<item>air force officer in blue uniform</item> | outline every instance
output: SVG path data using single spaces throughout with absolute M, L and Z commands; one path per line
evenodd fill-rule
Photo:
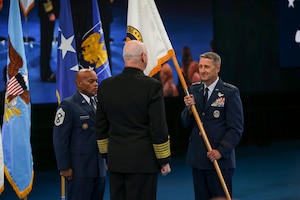
M 103 199 L 105 187 L 105 182 L 106 168 L 105 163 L 101 156 L 97 145 L 95 129 L 95 115 L 96 110 L 93 106 L 93 99 L 98 89 L 98 80 L 95 72 L 91 69 L 81 69 L 76 76 L 76 82 L 77 92 L 73 95 L 63 100 L 57 109 L 56 115 L 54 123 L 53 136 L 54 147 L 58 169 L 61 175 L 66 178 L 67 188 L 67 200 L 99 200 Z
M 194 84 L 189 88 L 189 94 L 183 98 L 186 106 L 181 115 L 182 122 L 185 127 L 193 126 L 192 127 L 187 154 L 186 162 L 192 169 L 195 198 L 197 200 L 207 200 L 216 197 L 224 197 L 226 196 L 213 164 L 214 161 L 217 160 L 230 195 L 232 195 L 232 177 L 236 166 L 235 155 L 235 148 L 238 144 L 242 136 L 244 121 L 242 104 L 238 88 L 221 80 L 218 75 L 220 70 L 221 63 L 221 59 L 219 55 L 213 52 L 208 52 L 200 55 L 199 68 L 200 77 L 202 82 Z M 194 103 L 200 116 L 206 134 L 213 150 L 208 151 L 192 113 L 191 107 Z M 207 94 L 207 100 L 205 104 L 205 94 Z

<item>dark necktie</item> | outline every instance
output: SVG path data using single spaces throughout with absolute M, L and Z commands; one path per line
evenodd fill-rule
M 208 91 L 209 91 L 208 87 L 205 88 L 204 99 L 204 105 L 203 103 L 204 107 L 208 99 Z
M 90 98 L 90 103 L 93 109 L 96 110 L 97 106 L 95 101 L 93 97 Z

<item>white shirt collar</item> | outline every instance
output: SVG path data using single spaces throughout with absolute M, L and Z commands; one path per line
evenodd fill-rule
M 217 77 L 217 79 L 209 86 L 208 87 L 209 91 L 208 89 L 208 98 L 209 98 L 217 83 L 219 79 L 219 77 Z M 206 87 L 207 87 L 204 83 L 204 91 Z
M 217 77 L 217 79 L 209 86 L 208 87 L 208 88 L 210 92 L 213 91 L 213 90 L 215 87 L 219 79 L 219 77 Z M 204 82 L 204 89 L 207 87 Z
M 86 95 L 82 93 L 80 93 L 87 102 L 88 103 L 90 104 L 90 97 L 89 97 Z

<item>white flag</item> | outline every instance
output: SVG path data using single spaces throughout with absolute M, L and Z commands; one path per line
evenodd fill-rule
M 29 12 L 34 6 L 34 0 L 19 0 L 22 12 L 23 12 L 24 16 L 27 16 Z
M 174 51 L 167 34 L 160 16 L 156 6 L 154 0 L 129 0 L 128 5 L 127 26 L 126 41 L 133 40 L 137 40 L 141 41 L 146 45 L 148 53 L 148 63 L 144 73 L 149 76 L 152 76 L 157 73 L 161 69 L 161 65 L 166 62 L 170 59 L 175 55 Z

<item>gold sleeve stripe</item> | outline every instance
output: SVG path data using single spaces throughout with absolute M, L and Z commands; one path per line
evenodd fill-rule
M 103 153 L 108 153 L 108 138 L 100 140 L 97 140 L 97 142 L 100 153 L 105 154 Z
M 168 141 L 164 143 L 160 144 L 153 144 L 153 146 L 157 159 L 161 159 L 169 157 L 171 155 L 170 146 L 170 141 L 168 137 Z

